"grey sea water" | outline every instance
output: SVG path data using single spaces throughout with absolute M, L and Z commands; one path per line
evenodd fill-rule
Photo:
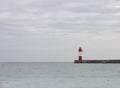
M 9 63 L 2 63 L 1 61 L 0 66 L 0 88 L 120 88 L 120 64 L 76 64 L 68 62 L 66 63 L 59 62 L 61 63 L 53 62 L 39 62 L 41 63 L 36 62 L 32 63 L 33 62 L 26 63 L 28 62 L 23 62 L 17 63 L 19 62 Z

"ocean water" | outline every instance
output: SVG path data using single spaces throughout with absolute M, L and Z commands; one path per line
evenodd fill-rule
M 5 63 L 1 62 L 0 65 L 0 88 L 120 88 L 120 64 L 76 64 L 68 62 L 66 63 L 59 62 L 61 63 L 53 62 L 33 62 L 35 63 L 29 62 L 30 63 L 25 62 L 21 63 L 23 62 L 17 63 L 19 62 L 9 63 Z

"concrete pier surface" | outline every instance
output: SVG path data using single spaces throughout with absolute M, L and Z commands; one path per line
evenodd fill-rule
M 80 60 L 82 61 L 78 60 L 74 60 L 74 63 L 104 63 L 102 64 L 109 63 L 114 63 L 112 64 L 116 63 L 120 63 L 120 60 Z

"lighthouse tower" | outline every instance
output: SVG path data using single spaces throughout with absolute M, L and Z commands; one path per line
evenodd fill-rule
M 81 61 L 82 61 L 82 54 L 81 54 L 83 51 L 81 47 L 79 47 L 79 51 L 78 49 L 79 53 L 79 55 L 78 60 Z

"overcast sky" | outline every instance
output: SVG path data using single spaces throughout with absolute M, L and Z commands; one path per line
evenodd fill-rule
M 73 60 L 78 58 L 78 48 L 80 45 L 83 49 L 83 55 L 84 59 L 120 59 L 120 0 L 0 0 L 0 61 L 73 61 Z

